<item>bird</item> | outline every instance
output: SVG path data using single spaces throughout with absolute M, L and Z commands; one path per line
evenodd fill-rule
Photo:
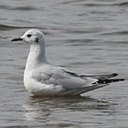
M 120 81 L 124 81 L 126 79 L 116 78 L 112 78 L 118 75 L 117 73 L 103 74 L 98 75 L 94 74 L 79 74 L 60 66 L 55 66 L 49 63 L 47 60 L 45 52 L 45 41 L 43 32 L 42 32 L 38 29 L 29 29 L 20 37 L 12 39 L 11 41 L 23 41 L 30 45 L 30 50 L 27 58 L 26 65 L 24 72 L 24 76 L 23 80 L 25 88 L 32 94 L 36 96 L 77 96 L 90 91 L 107 86 L 111 83 Z

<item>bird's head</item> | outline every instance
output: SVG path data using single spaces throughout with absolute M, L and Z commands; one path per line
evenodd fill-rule
M 31 29 L 29 30 L 22 35 L 24 36 L 20 36 L 22 37 L 12 39 L 11 41 L 23 41 L 29 44 L 38 44 L 42 42 L 44 42 L 44 36 L 42 32 L 40 30 L 36 29 Z

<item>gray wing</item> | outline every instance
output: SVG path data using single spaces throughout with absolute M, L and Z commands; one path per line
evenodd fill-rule
M 37 69 L 35 73 L 33 73 L 33 78 L 34 78 L 39 82 L 47 84 L 52 84 L 56 86 L 56 85 L 60 85 L 65 89 L 74 89 L 86 87 L 90 86 L 94 83 L 97 82 L 97 79 L 86 77 L 83 78 L 77 74 L 69 71 L 64 68 L 60 67 L 46 66 L 48 67 L 42 67 L 38 69 L 38 72 Z
M 64 68 L 60 67 L 47 66 L 43 66 L 40 68 L 36 69 L 36 71 L 32 73 L 32 76 L 37 82 L 42 83 L 48 85 L 52 85 L 56 88 L 57 87 L 61 87 L 61 89 L 58 93 L 57 95 L 78 95 L 86 92 L 91 91 L 95 89 L 101 88 L 108 85 L 108 83 L 120 81 L 122 81 L 125 79 L 108 79 L 115 76 L 116 76 L 116 74 L 100 75 L 79 75 Z M 96 79 L 97 78 L 99 79 Z

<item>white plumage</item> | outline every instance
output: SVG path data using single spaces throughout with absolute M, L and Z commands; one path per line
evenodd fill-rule
M 124 80 L 122 79 L 107 79 L 115 76 L 118 74 L 100 75 L 79 75 L 66 69 L 62 67 L 57 67 L 49 64 L 47 61 L 45 54 L 45 45 L 44 36 L 42 32 L 36 29 L 31 29 L 27 31 L 22 37 L 13 39 L 12 41 L 20 41 L 22 40 L 29 44 L 30 44 L 30 51 L 27 59 L 26 66 L 24 73 L 24 85 L 27 90 L 31 93 L 35 95 L 49 95 L 47 96 L 56 95 L 79 95 L 82 93 L 90 91 L 104 86 L 109 85 L 106 83 L 109 83 Z

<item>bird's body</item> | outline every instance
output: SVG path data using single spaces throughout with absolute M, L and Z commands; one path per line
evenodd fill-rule
M 125 79 L 110 79 L 110 78 L 115 76 L 118 74 L 98 75 L 79 75 L 62 67 L 52 66 L 54 65 L 49 64 L 46 58 L 45 53 L 45 43 L 43 33 L 36 29 L 31 29 L 27 31 L 22 37 L 11 40 L 14 41 L 22 40 L 30 44 L 30 51 L 28 56 L 24 73 L 24 85 L 27 90 L 31 93 L 35 95 L 49 96 L 58 95 L 56 96 L 69 95 L 79 95 L 85 92 L 86 92 L 99 88 L 103 87 L 107 85 L 112 82 L 121 81 Z
M 79 89 L 81 90 L 82 88 L 91 86 L 93 83 L 97 82 L 97 79 L 87 78 L 89 77 L 83 78 L 71 74 L 65 69 L 61 67 L 56 67 L 51 65 L 45 64 L 42 65 L 30 71 L 25 69 L 24 78 L 24 84 L 27 90 L 28 90 L 32 93 L 36 95 L 65 95 L 69 94 L 72 95 L 76 95 L 76 94 Z

